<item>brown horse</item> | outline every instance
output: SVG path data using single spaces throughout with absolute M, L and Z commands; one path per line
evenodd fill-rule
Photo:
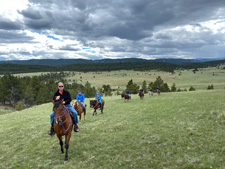
M 157 90 L 157 94 L 159 97 L 160 93 L 160 90 Z
M 121 95 L 121 99 L 123 99 L 125 94 L 126 93 L 122 93 Z
M 127 100 L 129 101 L 131 99 L 131 95 L 130 98 L 128 94 L 124 94 L 124 103 L 126 99 Z
M 79 120 L 81 123 L 81 116 L 83 112 L 84 112 L 84 121 L 85 119 L 86 112 L 85 114 L 83 107 L 84 106 L 80 103 L 82 102 L 77 102 L 77 101 L 72 104 L 74 105 L 72 105 L 77 112 L 77 113 L 79 116 Z M 85 106 L 86 108 L 86 103 Z
M 61 150 L 62 155 L 64 153 L 62 137 L 63 136 L 65 135 L 65 144 L 66 152 L 64 161 L 67 161 L 68 159 L 68 151 L 70 139 L 72 131 L 73 124 L 72 122 L 72 118 L 71 118 L 69 110 L 63 104 L 64 99 L 63 99 L 60 101 L 55 102 L 54 100 L 52 101 L 54 105 L 53 109 L 54 113 L 54 131 L 55 131 L 60 142 Z
M 104 103 L 105 103 L 103 99 L 102 100 L 101 104 L 102 102 L 102 106 L 100 106 L 100 102 L 96 100 L 90 100 L 90 108 L 94 108 L 93 116 L 96 115 L 97 115 L 97 111 L 96 111 L 99 107 L 101 110 L 102 115 L 103 113 Z
M 139 92 L 140 99 L 143 99 L 144 97 L 144 93 L 140 91 Z

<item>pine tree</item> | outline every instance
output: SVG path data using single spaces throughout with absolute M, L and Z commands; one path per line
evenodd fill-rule
M 195 91 L 195 89 L 192 85 L 189 89 L 189 91 Z
M 173 85 L 171 87 L 171 91 L 174 92 L 176 91 L 176 86 L 174 82 Z
M 147 90 L 147 84 L 145 80 L 144 80 L 142 84 L 142 89 L 144 90 L 144 94 L 145 93 L 149 92 Z

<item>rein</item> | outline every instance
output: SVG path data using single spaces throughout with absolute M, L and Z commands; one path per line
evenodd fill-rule
M 64 116 L 65 114 L 65 112 L 66 112 L 70 115 L 69 111 L 67 107 L 63 106 L 63 115 L 55 117 L 53 118 L 57 119 L 55 118 L 60 118 Z M 70 117 L 70 121 L 67 129 L 65 130 L 63 123 L 68 119 L 66 117 L 66 120 L 61 124 L 63 125 L 61 125 L 64 131 L 68 131 L 68 130 L 70 127 L 71 122 L 71 118 Z M 65 110 L 66 110 L 66 111 L 65 111 Z
M 97 102 L 95 106 L 92 108 L 97 109 L 99 104 L 98 102 Z

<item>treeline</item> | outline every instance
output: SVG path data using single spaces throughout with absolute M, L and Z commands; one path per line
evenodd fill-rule
M 161 93 L 162 92 L 169 92 L 171 91 L 167 83 L 164 83 L 164 82 L 160 76 L 158 76 L 154 82 L 150 82 L 147 86 L 147 82 L 144 80 L 141 87 L 144 91 L 146 93 L 151 89 L 156 92 L 156 89 L 159 88 L 160 88 Z M 131 79 L 126 86 L 126 90 L 130 90 L 128 91 L 132 94 L 137 94 L 139 92 L 140 86 L 133 82 L 133 80 Z
M 140 86 L 133 82 L 133 80 L 131 79 L 126 86 L 126 90 L 130 90 L 128 91 L 132 94 L 137 94 L 141 87 L 144 91 L 144 93 L 148 93 L 148 92 L 151 88 L 153 92 L 156 92 L 158 87 L 159 89 L 160 87 L 160 91 L 163 92 L 172 92 L 187 91 L 187 89 L 186 88 L 182 90 L 179 88 L 177 88 L 175 82 L 170 88 L 167 83 L 166 84 L 160 76 L 158 76 L 154 82 L 150 82 L 148 85 L 147 82 L 145 80 L 143 81 L 141 86 Z M 192 86 L 190 86 L 189 91 L 195 91 L 195 88 Z M 207 87 L 208 90 L 213 89 L 213 85 Z
M 158 62 L 131 62 L 109 63 L 82 63 L 67 65 L 57 66 L 57 67 L 38 65 L 30 65 L 8 64 L 0 64 L 0 74 L 3 74 L 7 72 L 15 73 L 36 72 L 50 72 L 71 71 L 80 71 L 84 72 L 97 71 L 103 71 L 124 70 L 130 70 L 143 71 L 156 70 L 169 72 L 173 72 L 174 70 L 181 69 L 187 69 L 204 68 L 212 66 L 214 67 L 225 63 L 225 60 L 221 60 L 219 61 L 215 61 L 199 63 L 198 63 L 177 64 Z
M 51 101 L 54 94 L 58 89 L 58 82 L 63 82 L 65 87 L 66 88 L 64 89 L 69 91 L 71 95 L 71 98 L 75 98 L 77 94 L 77 91 L 80 90 L 85 94 L 85 97 L 94 97 L 95 94 L 97 90 L 96 88 L 91 86 L 92 85 L 88 82 L 87 81 L 84 85 L 74 82 L 71 84 L 67 83 L 67 81 L 63 79 L 64 75 L 64 73 L 57 73 L 53 75 L 57 75 L 58 79 L 50 78 L 46 80 L 46 77 L 50 76 L 48 75 L 50 74 L 45 75 L 29 77 L 22 77 L 13 76 L 13 75 L 9 73 L 5 73 L 0 79 L 0 100 L 1 104 L 6 105 L 4 104 L 9 104 L 15 107 L 19 104 L 18 103 L 24 107 L 29 107 L 33 105 L 37 105 L 49 102 Z M 111 90 L 110 86 L 104 86 L 103 84 L 103 90 L 101 89 L 103 93 L 108 92 L 109 88 Z

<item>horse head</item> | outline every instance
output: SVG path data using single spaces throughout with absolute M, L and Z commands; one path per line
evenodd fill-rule
M 97 100 L 90 100 L 90 108 L 94 108 L 97 103 Z
M 75 101 L 72 106 L 75 108 L 77 108 L 78 104 L 77 103 L 79 102 Z
M 53 108 L 55 121 L 56 125 L 62 125 L 62 118 L 63 114 L 62 116 L 63 109 L 63 105 L 64 99 L 60 100 L 59 100 L 55 102 L 53 99 L 53 103 L 54 105 Z

